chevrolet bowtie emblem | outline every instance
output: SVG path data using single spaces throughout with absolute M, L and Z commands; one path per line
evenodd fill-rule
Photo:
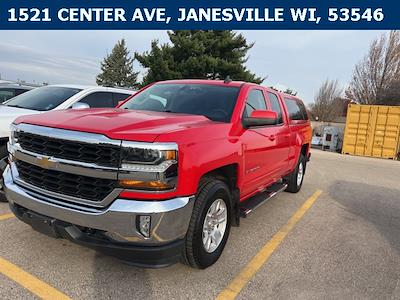
M 49 157 L 39 157 L 38 159 L 37 157 L 37 162 L 40 167 L 47 169 L 51 168 L 55 163 L 52 161 L 51 161 Z

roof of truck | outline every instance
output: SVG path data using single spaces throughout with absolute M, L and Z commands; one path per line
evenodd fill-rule
M 178 80 L 170 80 L 157 82 L 156 84 L 177 84 L 181 83 L 190 84 L 207 84 L 211 85 L 230 86 L 239 87 L 247 82 L 239 81 L 234 81 L 226 82 L 223 80 L 217 80 L 197 79 L 180 79 Z

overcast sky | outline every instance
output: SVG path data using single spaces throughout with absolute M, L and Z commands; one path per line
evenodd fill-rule
M 262 84 L 269 86 L 288 87 L 294 90 L 307 102 L 311 102 L 321 83 L 326 79 L 337 79 L 344 88 L 350 80 L 354 65 L 365 55 L 371 41 L 379 36 L 383 32 L 377 31 L 330 31 L 242 31 L 250 43 L 255 41 L 255 45 L 249 53 L 248 68 L 253 72 L 268 79 Z M 95 84 L 95 78 L 99 71 L 100 62 L 106 54 L 110 52 L 118 39 L 125 37 L 129 50 L 142 52 L 149 49 L 151 40 L 157 39 L 161 42 L 168 42 L 168 37 L 165 31 L 148 31 L 2 31 L 0 41 L 0 72 L 2 79 L 20 80 L 40 82 L 48 82 L 52 84 L 63 83 Z M 135 67 L 143 73 L 144 71 L 137 63 Z

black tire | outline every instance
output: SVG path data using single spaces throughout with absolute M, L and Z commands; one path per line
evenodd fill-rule
M 3 179 L 2 178 L 3 170 L 4 172 L 6 165 L 7 167 L 6 161 L 8 154 L 6 146 L 0 146 L 0 182 L 2 182 Z M 0 190 L 0 202 L 7 202 L 7 201 L 3 192 Z M 1 184 L 0 185 L 0 189 L 1 189 Z
M 299 192 L 302 186 L 304 179 L 305 172 L 306 168 L 306 159 L 304 155 L 302 154 L 301 153 L 298 162 L 294 171 L 290 174 L 285 177 L 285 180 L 288 185 L 288 186 L 285 191 L 292 193 L 296 193 Z M 300 182 L 298 182 L 298 179 L 299 169 L 303 168 L 302 169 L 302 177 Z M 301 164 L 302 166 L 301 168 L 300 166 Z
M 231 205 L 229 189 L 225 183 L 219 180 L 213 179 L 209 179 L 201 184 L 197 194 L 189 227 L 185 240 L 185 245 L 183 251 L 183 262 L 195 268 L 204 269 L 215 263 L 219 258 L 224 248 L 230 232 L 231 224 Z M 212 204 L 217 199 L 221 199 L 225 202 L 227 210 L 227 223 L 224 235 L 218 247 L 211 253 L 207 252 L 203 244 L 203 224 L 208 210 Z

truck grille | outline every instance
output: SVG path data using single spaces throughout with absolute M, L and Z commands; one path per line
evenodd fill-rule
M 43 155 L 64 159 L 88 163 L 94 163 L 100 166 L 119 168 L 120 160 L 120 147 L 111 145 L 99 145 L 52 138 L 43 136 L 21 131 L 16 133 L 16 137 L 22 149 Z
M 28 183 L 43 189 L 58 193 L 75 197 L 99 202 L 102 200 L 112 192 L 116 186 L 116 180 L 101 179 L 73 174 L 52 170 L 44 169 L 22 161 L 16 161 L 16 164 L 19 175 L 22 180 Z

